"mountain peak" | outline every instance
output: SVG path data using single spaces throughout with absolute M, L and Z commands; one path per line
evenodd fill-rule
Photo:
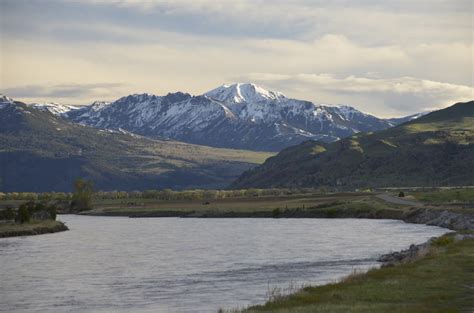
M 230 85 L 223 85 L 217 88 L 207 92 L 204 94 L 208 97 L 222 102 L 231 103 L 246 103 L 253 102 L 272 101 L 279 100 L 286 97 L 281 93 L 267 90 L 255 84 L 251 83 L 235 83 Z
M 90 106 L 90 107 L 92 111 L 96 111 L 102 109 L 102 108 L 111 104 L 111 102 L 107 101 L 103 101 L 95 100 Z
M 0 94 L 0 108 L 1 108 L 6 105 L 8 104 L 12 104 L 14 101 L 14 100 L 2 94 Z

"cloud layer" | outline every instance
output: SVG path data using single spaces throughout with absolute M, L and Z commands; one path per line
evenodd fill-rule
M 270 85 L 277 89 L 284 87 L 294 96 L 314 93 L 312 100 L 318 103 L 318 98 L 331 97 L 332 94 L 337 94 L 335 103 L 350 104 L 356 102 L 360 103 L 359 108 L 372 113 L 376 112 L 382 116 L 394 116 L 438 109 L 453 104 L 452 99 L 459 101 L 468 101 L 473 99 L 474 88 L 471 87 L 420 79 L 409 77 L 392 78 L 388 79 L 381 78 L 348 76 L 343 78 L 338 78 L 328 74 L 304 74 L 290 75 L 259 73 L 252 73 L 248 78 L 261 84 Z
M 152 1 L 148 0 L 40 0 L 24 1 L 5 0 L 0 2 L 1 60 L 2 65 L 1 92 L 30 101 L 63 101 L 82 105 L 97 99 L 112 100 L 127 93 L 148 92 L 160 94 L 180 90 L 200 94 L 218 85 L 235 81 L 253 81 L 291 96 L 326 103 L 347 103 L 381 116 L 410 114 L 427 108 L 440 107 L 459 101 L 473 98 L 473 59 L 472 2 L 463 0 L 377 1 L 373 0 L 345 1 L 301 0 L 293 1 L 237 0 L 233 1 L 181 0 Z

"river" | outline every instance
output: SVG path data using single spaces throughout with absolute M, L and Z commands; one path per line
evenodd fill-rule
M 216 312 L 220 308 L 236 308 L 264 302 L 270 289 L 332 282 L 356 270 L 364 270 L 378 265 L 375 259 L 381 254 L 404 249 L 411 244 L 421 243 L 434 236 L 438 236 L 448 231 L 441 228 L 389 220 L 343 219 L 269 219 L 257 218 L 213 219 L 97 217 L 62 215 L 57 218 L 65 222 L 71 231 L 46 235 L 0 239 L 0 312 L 166 312 L 175 313 Z

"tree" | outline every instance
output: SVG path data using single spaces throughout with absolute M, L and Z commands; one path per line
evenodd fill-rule
M 403 191 L 400 191 L 398 197 L 405 197 L 405 195 Z
M 57 214 L 57 209 L 55 205 L 50 205 L 47 209 L 48 212 L 50 217 L 52 220 L 56 220 Z
M 74 181 L 74 192 L 72 196 L 71 207 L 72 211 L 81 211 L 88 210 L 92 209 L 92 205 L 93 185 L 92 181 L 79 178 Z
M 27 205 L 21 205 L 18 210 L 17 219 L 18 222 L 22 224 L 30 221 L 31 216 L 29 211 Z

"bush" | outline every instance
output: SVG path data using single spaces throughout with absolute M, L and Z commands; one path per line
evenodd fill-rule
M 405 195 L 403 191 L 400 191 L 398 197 L 405 197 Z
M 15 214 L 14 210 L 10 207 L 9 207 L 4 210 L 0 212 L 0 219 L 5 220 L 14 220 L 15 218 Z
M 452 236 L 441 236 L 433 241 L 433 245 L 437 247 L 441 247 L 446 246 L 454 242 L 454 237 Z
M 276 218 L 280 216 L 281 212 L 279 208 L 275 208 L 272 212 L 273 219 L 274 218 Z

